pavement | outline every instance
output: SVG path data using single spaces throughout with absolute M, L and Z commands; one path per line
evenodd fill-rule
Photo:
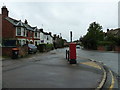
M 108 83 L 110 84 L 105 84 L 107 76 L 107 74 L 106 70 L 103 66 L 103 65 L 99 63 L 82 57 L 78 57 L 77 60 L 77 64 L 69 64 L 69 63 L 65 58 L 65 50 L 67 49 L 59 49 L 44 53 L 38 53 L 29 57 L 15 60 L 10 60 L 12 59 L 7 60 L 3 60 L 2 71 L 3 69 L 2 77 L 3 83 L 3 88 L 89 88 L 98 90 L 101 88 L 113 88 L 113 84 L 112 80 L 110 83 L 108 79 Z M 111 77 L 109 74 L 109 78 L 111 79 Z M 111 83 L 112 82 L 112 85 Z

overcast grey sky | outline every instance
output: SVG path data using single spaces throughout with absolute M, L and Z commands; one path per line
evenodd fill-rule
M 31 26 L 36 26 L 39 28 L 44 28 L 44 31 L 48 32 L 52 32 L 52 34 L 62 34 L 63 38 L 67 39 L 69 42 L 69 32 L 72 31 L 73 31 L 73 40 L 76 40 L 80 38 L 78 37 L 85 35 L 89 26 L 89 24 L 95 21 L 101 25 L 103 26 L 103 31 L 106 31 L 107 28 L 117 28 L 118 26 L 118 1 L 116 0 L 111 0 L 106 2 L 102 1 L 103 2 L 91 1 L 92 2 L 86 0 L 84 3 L 84 1 L 76 2 L 63 2 L 65 1 L 59 2 L 38 2 L 40 1 L 34 2 L 5 2 L 5 0 L 2 0 L 2 2 L 0 5 L 2 7 L 4 1 L 4 6 L 5 4 L 9 11 L 9 16 L 15 19 L 22 20 L 23 22 L 26 18 Z

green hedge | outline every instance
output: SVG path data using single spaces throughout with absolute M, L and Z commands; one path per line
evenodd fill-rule
M 116 42 L 106 41 L 99 41 L 98 44 L 98 46 L 102 45 L 100 46 L 105 46 L 108 45 L 106 46 L 110 45 L 114 45 L 115 43 Z
M 112 51 L 114 48 L 115 42 L 109 41 L 99 41 L 98 44 L 98 46 L 104 46 L 107 51 Z
M 46 50 L 49 51 L 54 49 L 54 48 L 53 44 L 46 44 Z
M 53 44 L 39 44 L 38 46 L 38 50 L 41 52 L 49 51 L 54 49 L 54 48 Z

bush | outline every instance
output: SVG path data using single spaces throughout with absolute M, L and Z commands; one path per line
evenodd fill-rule
M 98 44 L 98 46 L 104 46 L 107 51 L 112 51 L 113 47 L 114 49 L 115 42 L 111 41 L 99 41 Z
M 116 43 L 112 41 L 99 41 L 98 44 L 98 46 L 107 46 L 114 45 Z
M 39 44 L 38 46 L 38 50 L 41 52 L 49 51 L 54 49 L 54 48 L 53 44 Z
M 54 49 L 54 48 L 53 44 L 46 44 L 46 50 L 49 51 Z
M 37 47 L 39 51 L 40 52 L 44 52 L 46 47 L 46 45 L 44 44 L 39 44 Z

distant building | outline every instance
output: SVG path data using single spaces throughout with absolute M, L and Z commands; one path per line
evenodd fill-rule
M 48 33 L 43 31 L 42 27 L 40 30 L 40 44 L 53 44 L 53 40 L 52 33 L 50 32 Z
M 54 34 L 53 37 L 53 43 L 55 48 L 60 48 L 64 47 L 68 45 L 67 40 L 63 39 L 62 38 L 61 36 Z
M 115 36 L 116 37 L 120 37 L 120 28 L 116 28 L 118 29 L 110 29 L 112 30 L 107 29 L 107 35 L 111 34 Z

